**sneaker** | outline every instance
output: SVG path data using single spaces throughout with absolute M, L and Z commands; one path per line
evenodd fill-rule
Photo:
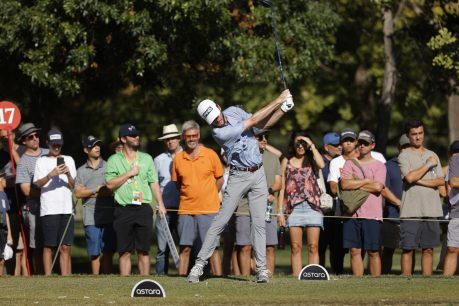
M 200 276 L 203 275 L 203 266 L 199 264 L 195 264 L 187 277 L 187 281 L 191 283 L 198 283 L 199 281 Z
M 256 282 L 259 283 L 268 283 L 269 281 L 269 270 L 265 269 L 264 270 L 260 270 L 256 275 Z

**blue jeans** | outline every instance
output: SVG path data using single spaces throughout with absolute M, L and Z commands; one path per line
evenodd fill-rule
M 159 214 L 157 214 L 155 227 L 156 227 L 157 244 L 156 265 L 156 273 L 159 275 L 167 275 L 169 266 L 169 248 L 167 243 L 166 234 L 161 225 L 160 220 Z M 166 219 L 169 225 L 170 232 L 172 232 L 176 229 L 177 221 L 177 212 L 166 212 Z

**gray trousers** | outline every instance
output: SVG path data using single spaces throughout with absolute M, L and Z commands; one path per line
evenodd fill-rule
M 242 196 L 246 194 L 249 202 L 249 206 L 252 225 L 251 228 L 251 237 L 255 258 L 257 271 L 266 270 L 266 245 L 265 222 L 264 218 L 267 204 L 268 191 L 264 168 L 262 167 L 254 172 L 230 170 L 227 185 L 223 195 L 223 201 L 220 210 L 213 221 L 208 231 L 204 242 L 197 258 L 196 263 L 206 265 L 208 259 L 213 253 L 218 244 L 222 232 L 237 207 Z

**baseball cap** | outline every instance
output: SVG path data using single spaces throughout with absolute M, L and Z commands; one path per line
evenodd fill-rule
M 207 99 L 205 99 L 198 104 L 197 110 L 202 119 L 204 119 L 209 125 L 212 124 L 215 119 L 219 116 L 221 112 L 220 110 L 214 101 Z
M 369 143 L 373 143 L 375 142 L 375 138 L 373 134 L 370 131 L 366 130 L 362 130 L 358 135 L 358 140 L 362 140 L 367 142 Z
M 139 135 L 139 132 L 135 126 L 129 123 L 128 123 L 121 125 L 121 126 L 119 130 L 119 137 L 121 137 Z
M 340 135 L 339 135 L 335 132 L 328 132 L 330 133 L 326 133 L 323 138 L 323 145 L 339 145 L 340 143 Z
M 350 138 L 354 140 L 357 139 L 357 135 L 353 130 L 349 128 L 346 128 L 342 130 L 340 134 L 340 142 L 347 138 Z
M 403 134 L 400 136 L 399 143 L 399 147 L 402 147 L 410 144 L 410 140 L 409 139 L 406 135 L 407 134 Z
M 62 145 L 64 144 L 63 135 L 61 131 L 56 128 L 51 128 L 47 134 L 47 142 L 52 145 Z
M 98 144 L 102 143 L 102 141 L 91 135 L 89 135 L 89 136 L 83 139 L 82 143 L 83 147 L 90 148 L 94 147 L 97 143 Z

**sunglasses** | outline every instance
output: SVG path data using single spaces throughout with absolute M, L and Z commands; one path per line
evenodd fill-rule
M 264 134 L 260 134 L 262 135 L 257 135 L 256 138 L 258 141 L 262 141 L 263 139 L 268 140 L 269 138 L 269 136 Z
M 199 137 L 199 134 L 191 134 L 187 135 L 185 134 L 184 136 L 186 140 L 198 139 L 197 138 Z
M 133 134 L 135 135 L 129 135 L 126 137 L 136 138 L 140 136 L 137 134 Z
M 303 147 L 304 149 L 308 149 L 309 147 L 309 146 L 306 142 L 301 140 L 302 141 L 299 141 L 294 144 L 295 148 L 298 148 Z
M 36 138 L 37 139 L 39 139 L 39 135 L 36 133 L 29 135 L 25 137 L 27 141 L 28 140 L 32 140 Z
M 372 144 L 364 141 L 358 141 L 358 146 L 365 146 L 366 147 L 371 145 Z

